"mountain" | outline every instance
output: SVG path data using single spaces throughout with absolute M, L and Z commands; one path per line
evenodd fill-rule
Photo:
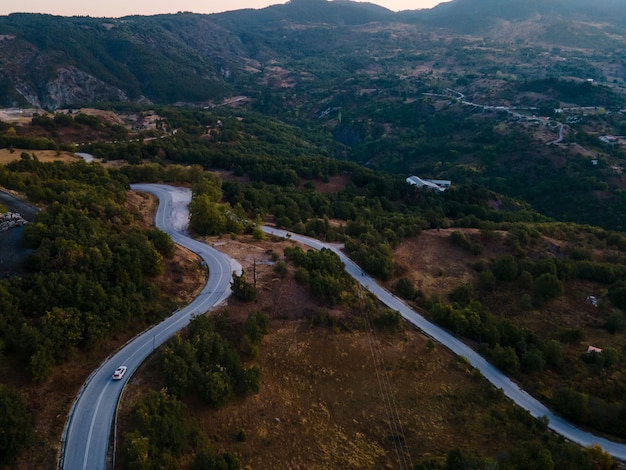
M 121 19 L 100 19 L 85 17 L 70 18 L 28 14 L 14 14 L 0 18 L 0 89 L 5 91 L 4 106 L 27 104 L 47 108 L 103 101 L 138 101 L 147 100 L 160 102 L 199 101 L 222 95 L 229 89 L 228 78 L 231 73 L 231 65 L 238 67 L 242 60 L 240 42 L 238 38 L 202 15 L 181 15 L 146 17 L 129 17 Z
M 286 26 L 290 24 L 323 24 L 337 26 L 352 26 L 365 24 L 373 22 L 382 22 L 392 20 L 394 13 L 390 10 L 371 3 L 354 2 L 346 0 L 333 1 L 321 0 L 292 0 L 285 4 L 274 5 L 260 10 L 245 10 L 233 11 L 215 15 L 215 20 L 232 30 L 240 31 L 246 28 L 264 28 L 280 26 Z
M 599 0 L 591 4 L 584 0 L 521 1 L 517 0 L 454 0 L 431 9 L 396 13 L 373 4 L 348 1 L 293 0 L 285 4 L 254 10 L 242 10 L 212 15 L 181 13 L 175 15 L 137 16 L 115 19 L 24 14 L 16 14 L 0 17 L 0 106 L 36 106 L 50 109 L 104 101 L 124 101 L 170 103 L 182 102 L 201 103 L 240 93 L 243 85 L 250 86 L 258 72 L 273 61 L 286 62 L 300 61 L 298 73 L 315 73 L 304 60 L 310 53 L 335 64 L 327 69 L 355 69 L 351 62 L 363 63 L 375 61 L 400 48 L 407 50 L 423 47 L 418 38 L 433 31 L 451 37 L 470 32 L 481 36 L 512 40 L 540 41 L 559 46 L 607 48 L 623 48 L 625 14 L 616 0 Z
M 458 31 L 471 32 L 484 32 L 496 23 L 503 21 L 511 22 L 538 21 L 561 21 L 604 22 L 613 26 L 626 27 L 626 10 L 622 1 L 618 0 L 600 0 L 592 2 L 588 0 L 457 0 L 440 4 L 431 10 L 414 12 L 404 12 L 402 16 L 434 26 L 443 27 Z

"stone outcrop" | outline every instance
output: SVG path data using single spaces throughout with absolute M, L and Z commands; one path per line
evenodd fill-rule
M 121 90 L 106 84 L 100 80 L 72 66 L 58 68 L 56 78 L 48 82 L 45 86 L 44 99 L 42 104 L 44 108 L 50 109 L 54 109 L 67 104 L 96 102 L 99 101 L 108 101 L 117 102 L 128 101 L 127 95 Z
M 22 80 L 17 80 L 14 84 L 16 91 L 31 105 L 45 109 L 56 109 L 65 105 L 76 103 L 85 103 L 103 101 L 123 102 L 128 101 L 128 97 L 122 90 L 108 85 L 96 78 L 72 66 L 58 68 L 56 77 L 40 85 L 41 89 L 34 88 L 33 84 Z
M 0 231 L 4 231 L 13 228 L 17 227 L 22 226 L 28 223 L 19 213 L 13 212 L 8 212 L 0 215 Z

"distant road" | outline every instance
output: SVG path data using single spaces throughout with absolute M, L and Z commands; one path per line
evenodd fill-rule
M 230 285 L 233 271 L 239 272 L 241 268 L 238 263 L 208 245 L 189 238 L 186 234 L 188 219 L 187 205 L 191 198 L 191 190 L 163 185 L 132 185 L 132 189 L 157 195 L 160 202 L 155 218 L 156 226 L 171 236 L 174 241 L 199 255 L 207 264 L 210 275 L 204 289 L 190 304 L 159 324 L 136 337 L 99 367 L 86 382 L 75 402 L 67 422 L 63 445 L 62 468 L 69 470 L 98 470 L 106 468 L 109 442 L 116 406 L 124 386 L 145 358 L 177 332 L 188 324 L 192 317 L 204 313 L 227 298 L 231 292 Z M 129 368 L 122 380 L 113 381 L 110 376 L 119 365 L 125 365 Z
M 428 321 L 409 307 L 406 303 L 390 293 L 369 276 L 363 274 L 362 269 L 340 251 L 338 245 L 327 244 L 318 240 L 270 227 L 262 227 L 266 233 L 288 238 L 302 243 L 315 249 L 328 248 L 337 254 L 346 267 L 346 271 L 358 282 L 372 293 L 388 307 L 399 312 L 404 318 L 428 335 L 448 348 L 453 352 L 468 359 L 472 366 L 480 370 L 483 376 L 496 387 L 502 389 L 505 395 L 536 418 L 544 416 L 549 419 L 549 428 L 569 440 L 586 447 L 596 443 L 616 459 L 626 461 L 626 445 L 609 440 L 581 430 L 555 414 L 540 402 L 522 389 L 476 352 L 457 338 L 446 331 Z

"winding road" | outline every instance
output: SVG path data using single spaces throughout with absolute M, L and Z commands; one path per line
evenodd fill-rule
M 208 265 L 210 276 L 205 287 L 196 299 L 186 307 L 176 312 L 166 320 L 136 337 L 113 356 L 105 361 L 90 377 L 81 390 L 70 412 L 64 435 L 61 468 L 69 470 L 105 469 L 109 441 L 116 407 L 123 388 L 134 372 L 149 354 L 187 324 L 194 315 L 201 314 L 223 301 L 230 295 L 230 283 L 233 271 L 240 271 L 241 267 L 234 261 L 211 247 L 188 237 L 186 233 L 188 218 L 187 206 L 191 197 L 191 190 L 164 185 L 132 185 L 134 190 L 155 194 L 161 200 L 155 218 L 157 227 L 169 234 L 175 242 L 190 249 L 202 257 Z M 326 244 L 318 240 L 270 227 L 262 227 L 266 233 L 300 242 L 314 249 L 328 248 L 337 254 L 345 265 L 346 271 L 391 309 L 396 310 L 408 321 L 458 355 L 463 356 L 495 386 L 503 390 L 504 394 L 535 417 L 547 417 L 549 421 L 548 427 L 569 440 L 584 446 L 599 445 L 616 459 L 626 461 L 626 445 L 614 442 L 579 429 L 553 413 L 545 406 L 522 389 L 459 339 L 429 322 L 410 308 L 407 304 L 378 285 L 376 281 L 362 272 L 361 268 L 342 253 L 339 245 Z M 121 364 L 128 366 L 128 371 L 121 381 L 111 381 L 111 373 Z
M 137 336 L 111 357 L 104 361 L 89 378 L 81 390 L 70 412 L 64 434 L 60 467 L 69 470 L 94 470 L 107 468 L 107 453 L 116 407 L 123 388 L 139 365 L 159 346 L 188 324 L 192 317 L 205 312 L 226 299 L 231 294 L 230 285 L 233 271 L 240 272 L 241 266 L 233 260 L 211 247 L 186 236 L 188 213 L 187 206 L 191 198 L 191 190 L 153 184 L 147 185 L 133 185 L 132 189 L 157 195 L 160 202 L 155 218 L 155 225 L 171 236 L 174 241 L 196 253 L 206 262 L 210 274 L 207 283 L 199 295 L 188 305 L 159 324 Z M 119 365 L 126 365 L 129 369 L 121 380 L 113 381 L 110 376 Z
M 337 254 L 345 265 L 347 272 L 358 282 L 372 293 L 388 307 L 399 312 L 404 318 L 430 337 L 444 345 L 456 354 L 467 358 L 473 367 L 481 371 L 482 375 L 496 387 L 502 389 L 505 395 L 536 418 L 546 416 L 549 421 L 548 428 L 571 441 L 586 447 L 595 444 L 599 445 L 613 457 L 622 461 L 626 461 L 626 445 L 608 440 L 577 428 L 562 418 L 556 415 L 544 405 L 521 388 L 476 352 L 457 338 L 446 331 L 431 323 L 413 310 L 403 301 L 390 293 L 369 276 L 363 274 L 362 269 L 340 251 L 340 247 L 336 245 L 326 244 L 317 240 L 270 227 L 263 227 L 266 233 L 291 239 L 307 245 L 315 249 L 328 248 Z

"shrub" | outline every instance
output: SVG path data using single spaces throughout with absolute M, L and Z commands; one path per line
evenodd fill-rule
M 497 259 L 493 262 L 492 270 L 496 278 L 497 279 L 503 281 L 514 281 L 518 276 L 518 266 L 516 261 L 514 257 L 510 255 L 506 255 Z
M 397 281 L 393 287 L 394 293 L 400 297 L 407 300 L 411 300 L 415 298 L 416 294 L 415 288 L 413 284 L 408 278 L 402 278 Z
M 564 294 L 564 287 L 562 283 L 555 274 L 545 273 L 539 276 L 536 280 L 533 287 L 533 298 L 536 303 L 539 304 Z
M 479 278 L 479 286 L 480 290 L 487 292 L 491 292 L 495 289 L 496 281 L 495 276 L 492 271 L 488 270 L 480 273 Z
M 398 311 L 387 309 L 382 313 L 378 315 L 374 319 L 374 325 L 379 329 L 391 331 L 397 331 L 401 329 L 401 320 L 402 318 Z
M 289 271 L 287 266 L 285 262 L 281 261 L 278 261 L 275 265 L 273 269 L 274 273 L 278 275 L 278 276 L 282 278 L 286 277 Z
M 473 296 L 474 289 L 472 283 L 466 283 L 454 289 L 448 296 L 451 301 L 457 303 L 461 305 L 465 305 L 469 303 Z

